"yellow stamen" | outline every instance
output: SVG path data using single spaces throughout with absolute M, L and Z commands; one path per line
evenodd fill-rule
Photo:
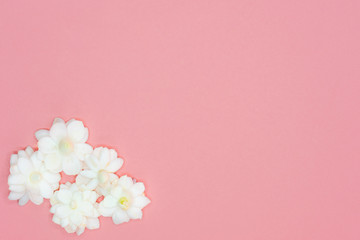
M 118 202 L 120 203 L 122 209 L 123 208 L 125 210 L 127 210 L 130 206 L 129 200 L 125 197 L 121 197 Z
M 77 203 L 75 201 L 71 201 L 70 206 L 72 209 L 76 209 L 77 207 Z
M 74 147 L 73 143 L 69 140 L 68 139 L 64 139 L 60 141 L 59 145 L 59 149 L 62 153 L 67 154 L 71 153 L 72 151 L 73 153 Z
M 32 172 L 29 177 L 31 183 L 35 183 L 33 184 L 39 183 L 42 178 L 42 177 L 41 173 L 37 172 Z

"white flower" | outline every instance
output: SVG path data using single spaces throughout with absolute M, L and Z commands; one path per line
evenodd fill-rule
M 100 202 L 99 207 L 99 211 L 103 216 L 108 217 L 112 217 L 114 223 L 119 224 L 125 222 L 127 222 L 131 219 L 142 219 L 142 209 L 151 202 L 144 194 L 145 187 L 143 183 L 139 182 L 135 183 L 131 178 L 125 175 L 125 176 L 120 177 L 116 184 L 115 183 L 109 195 L 105 196 L 104 200 Z
M 62 227 L 69 233 L 82 234 L 86 229 L 96 229 L 100 227 L 99 216 L 111 217 L 115 225 L 127 222 L 131 219 L 141 219 L 143 214 L 141 210 L 151 202 L 144 194 L 145 188 L 144 184 L 125 175 L 119 178 L 115 173 L 122 167 L 123 161 L 114 149 L 103 147 L 93 148 L 87 143 L 88 137 L 88 130 L 81 121 L 72 119 L 67 122 L 59 118 L 55 118 L 51 128 L 38 130 L 35 134 L 38 141 L 38 151 L 34 151 L 30 146 L 16 154 L 12 154 L 10 161 L 10 173 L 8 180 L 10 193 L 8 199 L 13 200 L 18 200 L 19 205 L 25 205 L 29 200 L 38 205 L 46 199 L 50 199 L 51 207 L 50 211 L 53 215 L 52 221 Z M 67 175 L 76 175 L 76 182 L 72 184 L 68 182 L 59 186 L 61 170 Z M 105 196 L 99 204 L 98 196 Z
M 39 205 L 43 202 L 43 198 L 49 199 L 52 195 L 54 190 L 58 188 L 61 177 L 59 173 L 53 173 L 48 171 L 45 167 L 44 162 L 40 158 L 39 152 L 34 152 L 31 147 L 27 147 L 25 150 L 21 150 L 16 154 L 12 154 L 10 162 L 10 174 L 8 178 L 8 181 L 10 193 L 8 198 L 11 200 L 19 200 L 19 205 L 25 205 L 29 199 L 35 204 Z
M 94 149 L 93 153 L 87 156 L 85 161 L 86 165 L 86 169 L 80 172 L 80 174 L 77 178 L 77 182 L 82 184 L 86 184 L 89 190 L 96 188 L 99 193 L 103 195 L 107 194 L 112 182 L 119 178 L 114 173 L 120 169 L 123 164 L 123 159 L 117 157 L 117 152 L 113 149 L 109 149 L 105 147 L 99 147 Z
M 65 124 L 64 120 L 56 117 L 50 130 L 46 130 L 42 129 L 36 132 L 35 135 L 38 140 L 38 147 L 40 152 L 44 154 L 44 158 L 45 166 L 50 170 L 54 172 L 59 172 L 64 171 L 65 174 L 70 175 L 76 175 L 82 170 L 82 162 L 85 158 L 86 155 L 92 153 L 92 147 L 88 144 L 84 143 L 88 140 L 88 129 L 84 126 L 82 122 L 74 119 L 70 120 Z
M 89 229 L 95 229 L 99 228 L 99 223 L 97 205 L 96 201 L 98 197 L 97 192 L 86 190 L 82 191 L 76 184 L 71 184 L 68 182 L 60 186 L 60 190 L 55 192 L 53 196 L 50 200 L 51 206 L 50 212 L 54 214 L 52 221 L 62 226 L 68 233 L 72 233 L 76 232 L 78 236 L 83 233 L 85 229 L 85 227 Z

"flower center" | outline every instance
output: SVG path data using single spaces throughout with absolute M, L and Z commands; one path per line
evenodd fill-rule
M 37 172 L 32 172 L 29 177 L 31 183 L 36 184 L 40 182 L 42 178 L 42 177 L 41 173 Z
M 77 202 L 73 200 L 72 202 L 71 200 L 70 207 L 72 209 L 76 209 L 78 207 Z
M 121 197 L 118 202 L 119 202 L 119 203 L 122 209 L 123 208 L 125 210 L 126 210 L 130 207 L 130 203 L 127 197 Z
M 64 139 L 60 141 L 59 145 L 59 149 L 63 154 L 67 154 L 72 153 L 74 149 L 74 145 L 73 144 L 69 139 Z
M 109 178 L 108 173 L 104 170 L 100 170 L 102 171 L 99 171 L 98 175 L 98 179 L 100 183 L 103 183 L 107 182 Z

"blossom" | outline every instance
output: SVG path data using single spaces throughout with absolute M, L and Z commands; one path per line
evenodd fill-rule
M 82 168 L 82 162 L 85 158 L 86 155 L 92 153 L 92 148 L 89 144 L 85 143 L 88 138 L 88 130 L 82 122 L 74 119 L 70 120 L 66 123 L 61 118 L 56 118 L 53 123 L 50 130 L 41 129 L 34 134 L 38 140 L 38 146 L 39 150 L 44 156 L 45 166 L 50 170 L 57 173 L 63 171 L 68 175 L 74 175 L 79 173 Z
M 8 198 L 11 200 L 19 200 L 19 205 L 25 205 L 29 199 L 35 204 L 39 205 L 43 202 L 43 198 L 49 199 L 52 195 L 54 190 L 55 190 L 59 187 L 60 175 L 59 173 L 53 173 L 48 171 L 45 167 L 44 163 L 41 159 L 39 152 L 35 152 L 31 147 L 27 147 L 25 150 L 21 150 L 11 156 L 10 163 L 10 174 L 8 178 L 8 181 L 10 193 Z
M 12 154 L 10 160 L 10 173 L 8 180 L 10 193 L 8 197 L 11 200 L 18 200 L 18 205 L 25 205 L 29 200 L 38 205 L 46 199 L 50 199 L 51 206 L 50 211 L 53 215 L 52 221 L 62 227 L 69 233 L 82 234 L 86 229 L 96 229 L 100 227 L 99 216 L 111 217 L 115 224 L 127 222 L 131 219 L 141 219 L 143 214 L 141 210 L 151 202 L 144 194 L 145 188 L 144 184 L 126 175 L 120 177 L 115 173 L 122 167 L 124 160 L 120 158 L 115 150 L 104 147 L 93 148 L 87 143 L 88 137 L 88 130 L 81 121 L 73 119 L 66 122 L 62 119 L 56 117 L 50 129 L 41 129 L 36 132 L 38 150 L 34 151 L 30 146 L 16 154 Z M 61 178 L 61 170 L 67 175 L 76 175 L 75 183 L 68 182 L 59 186 Z M 99 197 L 103 198 L 102 202 Z
M 91 191 L 87 190 L 82 191 L 76 183 L 72 184 L 68 182 L 60 186 L 60 190 L 55 192 L 53 196 L 50 200 L 51 206 L 50 212 L 54 214 L 52 219 L 54 223 L 61 225 L 68 233 L 72 233 L 76 232 L 78 236 L 84 232 L 85 228 L 92 229 L 97 229 L 100 225 L 98 217 L 99 217 L 96 200 L 97 200 L 98 196 L 95 191 Z
M 111 190 L 109 195 L 105 196 L 104 200 L 100 202 L 99 207 L 99 211 L 103 216 L 108 217 L 112 217 L 114 223 L 119 224 L 125 222 L 127 222 L 131 219 L 142 219 L 142 209 L 151 202 L 144 194 L 145 187 L 143 183 L 139 182 L 134 182 L 132 178 L 124 175 L 114 184 Z
M 93 153 L 87 156 L 85 160 L 86 169 L 80 172 L 80 174 L 77 178 L 77 182 L 80 182 L 87 185 L 88 189 L 92 189 L 96 188 L 100 194 L 107 194 L 112 182 L 119 178 L 114 173 L 120 169 L 123 164 L 123 160 L 117 156 L 117 152 L 113 149 L 109 149 L 105 147 L 99 147 L 94 149 Z

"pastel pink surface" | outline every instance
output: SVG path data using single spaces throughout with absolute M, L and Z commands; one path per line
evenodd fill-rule
M 19 1 L 1 0 L 0 5 L 0 107 L 2 114 L 0 121 L 1 194 L 0 199 L 1 220 L 0 239 L 151 239 L 228 239 L 271 240 L 360 240 L 360 67 L 360 8 L 358 0 L 252 1 L 233 0 L 141 1 L 117 1 L 61 0 Z M 90 130 L 89 143 L 95 146 L 111 145 L 124 157 L 125 163 L 120 172 L 129 174 L 145 182 L 147 195 L 153 202 L 145 208 L 143 220 L 115 226 L 109 218 L 101 218 L 101 229 L 86 232 L 79 237 L 68 234 L 51 220 L 48 202 L 40 206 L 29 204 L 23 207 L 8 199 L 7 180 L 10 154 L 28 145 L 36 146 L 34 131 L 49 126 L 56 116 L 82 119 Z

